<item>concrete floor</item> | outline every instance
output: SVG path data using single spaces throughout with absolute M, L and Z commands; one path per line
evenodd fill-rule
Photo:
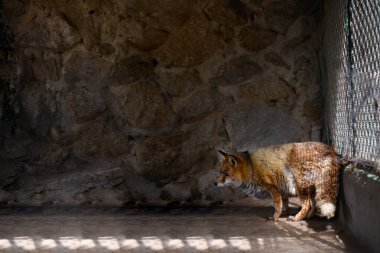
M 333 222 L 322 219 L 312 219 L 303 223 L 296 223 L 288 222 L 283 217 L 278 223 L 266 222 L 265 218 L 273 213 L 268 201 L 209 208 L 128 208 L 56 208 L 0 208 L 0 252 L 161 252 L 173 251 L 178 252 L 290 252 L 357 252 L 354 240 L 343 230 Z

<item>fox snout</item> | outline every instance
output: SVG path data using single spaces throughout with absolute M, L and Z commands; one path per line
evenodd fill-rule
M 215 186 L 217 186 L 221 187 L 225 185 L 226 178 L 225 177 L 223 174 L 220 174 L 216 179 L 216 181 L 214 183 Z
M 219 182 L 214 182 L 214 185 L 220 187 L 225 186 L 225 183 Z
M 213 184 L 218 187 L 222 187 L 226 185 L 224 183 L 216 182 Z
M 222 186 L 223 184 L 217 180 L 214 182 L 215 187 L 216 186 Z

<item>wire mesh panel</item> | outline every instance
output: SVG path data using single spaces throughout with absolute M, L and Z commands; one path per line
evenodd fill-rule
M 351 68 L 353 95 L 353 108 L 354 152 L 354 157 L 362 158 L 368 160 L 378 160 L 380 152 L 380 124 L 379 117 L 380 87 L 380 2 L 376 0 L 365 0 L 363 1 L 351 1 L 349 8 L 351 16 L 350 22 L 352 46 L 351 51 L 352 56 L 351 63 Z
M 325 93 L 326 123 L 326 128 L 331 143 L 339 153 L 347 155 L 351 154 L 350 150 L 350 137 L 348 101 L 348 82 L 347 55 L 345 29 L 345 12 L 344 5 L 339 1 L 326 1 L 326 6 L 324 34 L 324 46 L 323 46 L 325 61 Z
M 325 0 L 324 53 L 324 84 L 326 116 L 326 126 L 330 142 L 341 155 L 363 162 L 369 162 L 378 166 L 380 159 L 380 37 L 380 1 L 376 0 Z

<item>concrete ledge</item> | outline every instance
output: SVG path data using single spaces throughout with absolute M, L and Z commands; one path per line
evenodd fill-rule
M 367 250 L 373 252 L 379 252 L 380 246 L 380 176 L 360 169 L 356 169 L 350 170 L 346 169 L 341 175 L 341 182 L 338 214 L 339 216 L 339 221 L 343 224 L 345 228 L 350 230 L 350 231 Z

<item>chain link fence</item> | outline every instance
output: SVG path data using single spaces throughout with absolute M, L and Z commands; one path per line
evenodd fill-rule
M 368 165 L 379 169 L 380 159 L 380 1 L 376 0 L 325 0 L 324 36 L 322 52 L 324 94 L 325 102 L 325 125 L 327 141 L 344 157 L 357 161 L 363 165 Z

